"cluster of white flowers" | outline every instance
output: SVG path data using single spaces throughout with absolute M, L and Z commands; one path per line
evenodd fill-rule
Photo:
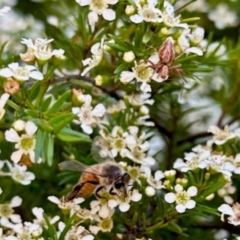
M 83 208 L 79 205 L 85 200 L 82 198 L 76 198 L 70 202 L 65 202 L 64 198 L 61 200 L 54 196 L 50 196 L 48 199 L 54 203 L 58 205 L 59 208 L 63 210 L 66 215 L 67 211 L 71 217 L 74 213 L 79 219 L 79 223 L 78 221 L 75 226 L 74 224 L 68 233 L 69 234 L 74 234 L 73 232 L 77 230 L 80 227 L 86 239 L 93 239 L 92 233 L 95 236 L 99 231 L 106 232 L 111 232 L 113 226 L 113 222 L 112 217 L 115 211 L 115 208 L 118 207 L 121 212 L 127 212 L 130 208 L 130 202 L 137 202 L 141 200 L 142 196 L 137 190 L 132 190 L 129 188 L 128 194 L 125 198 L 117 195 L 113 195 L 109 194 L 109 192 L 104 190 L 101 194 L 105 196 L 97 200 L 92 200 L 90 203 L 90 209 Z M 87 220 L 91 222 L 89 229 L 89 231 L 84 228 L 80 224 Z M 61 223 L 62 227 L 59 228 L 61 232 L 65 224 Z
M 224 221 L 224 215 L 229 215 L 228 219 L 228 223 L 233 225 L 236 226 L 240 225 L 240 204 L 236 202 L 236 203 L 233 204 L 231 208 L 228 204 L 223 204 L 217 209 L 222 213 L 221 216 L 221 220 Z
M 174 164 L 174 168 L 182 172 L 193 171 L 197 169 L 205 169 L 211 172 L 212 173 L 221 173 L 228 179 L 231 177 L 233 173 L 238 174 L 239 170 L 239 163 L 236 158 L 230 157 L 232 156 L 227 156 L 220 153 L 213 152 L 211 148 L 207 147 L 203 147 L 199 145 L 199 146 L 195 147 L 192 149 L 193 151 L 189 153 L 185 153 L 185 155 L 184 159 L 185 160 L 178 158 Z
M 223 29 L 227 27 L 235 27 L 237 26 L 239 22 L 239 18 L 236 12 L 230 10 L 228 6 L 224 3 L 219 3 L 214 10 L 210 11 L 208 15 L 209 19 L 213 21 L 215 25 L 218 29 Z
M 139 164 L 144 165 L 150 166 L 155 164 L 155 161 L 153 157 L 147 155 L 147 151 L 150 149 L 150 145 L 148 141 L 145 140 L 147 136 L 144 132 L 140 132 L 138 126 L 129 126 L 127 131 L 125 131 L 119 126 L 115 126 L 110 133 L 104 129 L 100 131 L 100 136 L 94 139 L 94 146 L 100 148 L 99 155 L 103 158 L 109 157 L 114 158 L 119 155 L 123 158 L 126 157 L 134 162 Z
M 21 166 L 15 163 L 13 163 L 13 166 L 8 160 L 2 161 L 0 159 L 0 176 L 8 176 L 12 178 L 15 181 L 23 185 L 28 185 L 32 182 L 31 181 L 35 179 L 35 175 L 31 172 L 27 171 L 27 167 L 25 165 Z M 2 170 L 5 164 L 8 168 L 9 171 L 7 172 Z
M 58 58 L 63 59 L 64 57 L 64 50 L 62 49 L 52 50 L 50 46 L 50 43 L 54 40 L 52 39 L 47 39 L 37 38 L 34 43 L 32 39 L 27 39 L 23 38 L 21 42 L 21 43 L 26 45 L 27 47 L 28 48 L 26 53 L 20 55 L 24 61 L 32 61 L 36 58 L 41 61 L 46 61 L 53 57 L 54 56 Z
M 14 208 L 20 206 L 23 200 L 19 196 L 15 196 L 9 203 L 0 203 L 0 238 L 6 240 L 30 239 L 35 239 L 44 240 L 43 236 L 42 238 L 43 227 L 47 229 L 48 227 L 45 220 L 43 216 L 44 210 L 36 207 L 32 209 L 32 212 L 35 217 L 32 222 L 23 222 L 20 215 L 14 213 Z M 56 216 L 49 220 L 50 224 L 53 224 L 60 220 L 59 216 Z M 0 189 L 0 195 L 2 192 L 1 187 Z M 3 229 L 7 230 L 3 232 Z M 5 236 L 4 232 L 7 234 Z
M 77 3 L 81 6 L 89 6 L 90 11 L 91 10 L 88 15 L 88 19 L 89 23 L 92 28 L 92 31 L 94 31 L 95 25 L 98 21 L 99 19 L 98 15 L 102 15 L 104 19 L 108 21 L 112 21 L 116 18 L 116 14 L 115 11 L 109 8 L 109 5 L 114 5 L 118 3 L 118 0 L 100 0 L 102 1 L 94 0 L 76 0 Z
M 33 164 L 35 161 L 35 146 L 36 142 L 35 135 L 34 135 L 37 131 L 37 127 L 34 123 L 30 121 L 26 122 L 19 120 L 20 121 L 16 121 L 13 128 L 11 128 L 5 132 L 5 139 L 10 142 L 15 143 L 15 147 L 17 150 L 11 154 L 11 159 L 14 163 L 18 163 L 25 158 L 28 158 Z
M 88 94 L 80 94 L 77 99 L 81 98 L 82 106 L 80 107 L 73 107 L 72 110 L 73 113 L 76 114 L 79 119 L 80 120 L 75 120 L 73 121 L 77 124 L 80 124 L 81 127 L 85 133 L 90 134 L 93 132 L 93 127 L 97 126 L 100 122 L 100 118 L 103 117 L 106 111 L 105 106 L 101 103 L 97 104 L 94 108 L 91 104 L 92 104 L 92 96 Z

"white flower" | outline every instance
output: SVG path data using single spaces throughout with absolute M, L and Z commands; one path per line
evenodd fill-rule
M 228 204 L 223 204 L 217 209 L 222 213 L 221 218 L 221 220 L 224 221 L 224 215 L 231 215 L 228 218 L 228 222 L 233 225 L 236 226 L 240 225 L 240 204 L 236 202 L 236 204 L 235 202 L 231 208 Z
M 0 195 L 1 195 L 3 191 L 2 190 L 0 187 Z
M 109 218 L 113 215 L 114 211 L 114 210 L 109 208 L 107 204 L 107 202 L 102 202 L 98 200 L 94 200 L 90 202 L 91 210 L 91 214 L 95 215 L 96 214 L 98 213 L 99 217 L 101 217 L 103 219 Z
M 105 20 L 111 21 L 115 19 L 116 18 L 116 14 L 114 10 L 108 8 L 108 5 L 113 5 L 117 3 L 119 1 L 117 0 L 77 0 L 75 1 L 81 5 L 79 6 L 85 6 L 89 5 L 89 7 L 92 12 L 89 12 L 91 13 L 93 12 L 99 14 L 97 15 L 102 15 Z
M 117 206 L 119 206 L 119 210 L 122 212 L 127 212 L 130 208 L 130 203 L 131 201 L 136 202 L 140 201 L 142 198 L 142 194 L 139 193 L 138 190 L 133 189 L 135 190 L 131 191 L 128 192 L 128 196 L 123 200 L 119 198 L 115 199 L 110 199 L 108 202 L 108 206 L 112 209 L 116 207 Z
M 16 181 L 17 182 L 21 183 L 23 185 L 28 185 L 32 182 L 31 181 L 35 179 L 35 175 L 31 172 L 26 171 L 27 169 L 27 167 L 25 166 L 21 166 L 17 164 L 14 163 L 13 167 L 10 162 L 6 161 L 6 163 L 10 171 L 12 179 Z
M 0 224 L 4 226 L 5 226 L 9 223 L 9 219 L 14 223 L 21 223 L 22 220 L 21 219 L 20 215 L 16 214 L 14 214 L 14 212 L 13 208 L 16 207 L 20 206 L 22 202 L 22 200 L 19 196 L 15 196 L 8 205 L 7 203 L 4 204 L 0 204 Z
M 177 27 L 184 28 L 188 28 L 188 24 L 180 22 L 180 16 L 174 17 L 174 8 L 168 1 L 164 1 L 164 10 L 162 12 L 163 23 L 168 27 L 170 28 Z
M 11 10 L 11 8 L 7 6 L 6 6 L 0 9 L 0 16 L 4 16 L 5 14 L 6 13 Z
M 84 200 L 83 198 L 75 198 L 71 201 L 66 202 L 64 199 L 60 200 L 60 199 L 54 196 L 50 196 L 49 195 L 48 200 L 58 205 L 59 208 L 65 210 L 73 210 L 73 212 L 75 212 L 80 209 L 80 206 L 77 204 L 80 204 L 85 201 Z
M 175 163 L 174 164 L 174 168 L 179 170 L 182 172 L 186 172 L 190 170 L 194 170 L 199 168 L 202 169 L 207 168 L 208 166 L 207 159 L 209 159 L 211 155 L 211 153 L 210 151 L 205 149 L 200 146 L 198 146 L 192 149 L 194 152 L 189 153 L 185 153 L 185 157 L 183 158 L 187 161 L 185 162 L 181 159 L 177 159 Z
M 4 107 L 10 96 L 8 93 L 5 93 L 1 95 L 0 100 L 0 121 L 2 119 L 5 113 L 5 111 Z
M 124 96 L 124 99 L 128 99 L 126 100 L 133 106 L 141 107 L 142 106 L 145 104 L 153 105 L 154 101 L 154 100 L 150 98 L 151 96 L 151 95 L 147 93 L 143 93 L 141 94 L 137 94 Z
M 32 212 L 36 218 L 34 221 L 34 223 L 39 225 L 43 227 L 43 226 L 46 227 L 47 227 L 47 225 L 43 216 L 44 210 L 42 208 L 34 207 L 32 210 Z M 56 216 L 50 219 L 49 220 L 50 224 L 53 224 L 57 222 L 58 220 L 59 222 L 60 217 L 58 216 Z
M 37 130 L 37 126 L 33 123 L 34 122 L 28 121 L 25 126 L 25 133 L 21 134 L 21 136 L 17 133 L 15 129 L 11 128 L 11 129 L 6 131 L 5 133 L 5 137 L 7 141 L 15 143 L 15 148 L 18 149 L 17 151 L 13 152 L 11 156 L 11 160 L 17 163 L 19 162 L 23 154 L 25 155 L 29 155 L 31 161 L 34 162 L 35 160 L 35 152 L 34 152 L 36 140 L 34 136 Z
M 52 56 L 56 56 L 56 57 L 61 59 L 64 58 L 64 50 L 62 49 L 52 50 L 49 44 L 49 43 L 53 41 L 53 39 L 47 39 L 37 38 L 35 41 L 35 43 L 33 43 L 32 39 L 28 39 L 22 38 L 22 39 L 21 43 L 26 45 L 28 48 L 28 49 L 32 50 L 36 58 L 42 61 L 46 61 L 50 59 Z
M 91 105 L 92 99 L 91 95 L 86 95 L 85 97 L 85 101 L 81 108 L 77 107 L 72 108 L 72 112 L 78 116 L 79 118 L 79 120 L 74 122 L 80 124 L 81 127 L 85 133 L 90 134 L 94 131 L 93 130 L 92 127 L 97 125 L 98 123 L 98 118 L 103 116 L 105 114 L 106 110 L 104 105 L 100 103 L 98 104 L 93 108 Z
M 8 64 L 8 68 L 4 68 L 0 70 L 0 75 L 7 78 L 12 77 L 19 81 L 26 81 L 30 79 L 28 78 L 32 78 L 38 80 L 43 80 L 43 75 L 41 72 L 37 71 L 35 67 L 30 65 L 20 66 L 19 67 L 19 63 L 15 62 L 17 63 L 14 63 Z
M 236 12 L 230 10 L 226 4 L 222 3 L 221 3 L 217 5 L 216 9 L 211 11 L 208 15 L 209 19 L 213 21 L 215 25 L 218 29 L 223 29 L 227 27 L 234 27 L 238 25 L 239 21 L 239 19 L 236 13 Z
M 224 130 L 222 130 L 216 126 L 210 126 L 208 130 L 208 132 L 212 132 L 210 133 L 214 134 L 213 139 L 208 142 L 208 144 L 210 144 L 214 143 L 218 145 L 221 145 L 228 141 L 230 139 L 234 138 L 236 135 L 232 132 L 229 130 L 228 126 L 226 126 L 225 125 Z
M 147 177 L 147 182 L 152 188 L 157 189 L 161 189 L 163 188 L 162 181 L 159 181 L 164 178 L 164 175 L 162 171 L 158 170 L 154 173 L 154 178 L 151 174 L 151 169 L 148 167 L 142 166 L 141 168 L 146 175 Z
M 131 51 L 127 52 L 125 52 L 123 56 L 123 60 L 126 62 L 130 63 L 131 62 L 135 59 L 135 54 Z
M 228 204 L 232 204 L 233 202 L 233 198 L 229 195 L 232 194 L 236 193 L 236 189 L 237 190 L 235 186 L 232 185 L 232 182 L 231 182 L 229 183 L 228 183 L 222 187 L 222 188 L 217 191 L 218 195 L 224 199 L 224 201 Z
M 195 45 L 196 43 L 197 45 L 197 41 L 201 41 L 199 40 L 204 36 L 197 35 L 198 34 L 198 30 L 195 30 L 197 31 L 192 33 L 196 35 L 194 35 L 189 34 L 190 30 L 188 29 L 184 30 L 178 39 L 177 41 L 182 53 L 187 53 L 185 54 L 193 53 L 197 55 L 202 56 L 203 54 L 203 52 L 201 48 L 199 47 L 194 47 L 196 46 L 191 47 L 189 41 L 189 39 L 192 39 L 192 41 L 196 41 Z M 200 33 L 200 30 L 199 31 Z
M 87 73 L 93 68 L 97 66 L 98 66 L 102 59 L 103 55 L 103 46 L 104 40 L 103 37 L 101 43 L 97 43 L 92 46 L 91 48 L 92 58 L 88 58 L 84 60 L 82 60 L 84 66 L 86 66 L 88 65 L 81 74 L 83 77 Z
M 171 192 L 166 194 L 165 197 L 164 196 L 166 202 L 171 203 L 176 202 L 176 210 L 180 213 L 186 212 L 184 211 L 187 209 L 191 209 L 195 207 L 196 203 L 195 201 L 190 198 L 197 195 L 197 188 L 194 186 L 189 187 L 187 191 L 185 191 L 181 185 L 178 184 L 174 187 L 175 193 L 173 193 Z
M 123 71 L 120 76 L 120 81 L 125 84 L 126 84 L 133 80 L 134 79 L 136 79 L 136 81 L 141 83 L 140 89 L 144 92 L 151 92 L 151 88 L 149 84 L 151 81 L 152 75 L 153 77 L 154 70 L 150 68 L 148 64 L 144 63 L 137 64 L 135 61 L 135 66 L 136 67 L 132 68 L 133 72 L 129 71 Z
M 152 187 L 151 186 L 147 186 L 145 189 L 145 192 L 147 196 L 151 197 L 155 195 L 156 194 L 156 190 Z
M 135 14 L 130 17 L 131 21 L 138 24 L 144 21 L 147 22 L 158 22 L 158 23 L 162 22 L 162 13 L 159 9 L 155 8 L 157 1 L 155 0 L 147 0 L 147 4 L 146 4 L 142 6 L 140 0 L 136 0 L 135 3 L 138 9 L 138 14 Z

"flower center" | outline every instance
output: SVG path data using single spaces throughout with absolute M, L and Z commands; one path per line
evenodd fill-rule
M 20 144 L 19 144 L 21 149 L 26 151 L 27 152 L 33 149 L 34 149 L 35 145 L 35 139 L 33 137 L 23 134 L 21 137 Z
M 179 204 L 186 204 L 190 199 L 190 198 L 187 193 L 186 191 L 182 191 L 182 192 L 176 194 L 176 203 Z
M 111 219 L 106 219 L 102 220 L 102 221 L 100 225 L 101 228 L 103 232 L 111 230 L 113 226 L 113 223 Z
M 150 81 L 150 79 L 152 75 L 152 69 L 151 69 L 145 64 L 141 64 L 137 66 L 136 69 L 136 73 L 139 79 L 139 81 L 148 81 L 146 82 Z
M 9 204 L 0 204 L 0 216 L 3 217 L 9 218 L 9 216 L 13 214 L 14 211 L 13 210 L 10 206 Z
M 28 70 L 23 67 L 17 67 L 19 68 L 15 70 L 14 74 L 18 76 L 21 76 L 28 77 L 30 73 L 29 70 Z
M 81 108 L 82 112 L 80 117 L 80 121 L 88 125 L 92 123 L 92 117 L 91 110 L 88 108 L 83 108 L 82 106 L 82 110 Z
M 115 140 L 113 144 L 113 147 L 119 149 L 123 149 L 125 147 L 125 143 L 124 143 L 123 139 L 119 138 Z
M 146 22 L 150 22 L 152 19 L 156 19 L 157 17 L 157 15 L 150 9 L 146 9 L 144 10 L 143 10 L 142 14 L 144 19 Z
M 90 5 L 90 9 L 100 14 L 102 11 L 103 10 L 107 8 L 108 7 L 105 1 L 106 0 L 92 0 Z

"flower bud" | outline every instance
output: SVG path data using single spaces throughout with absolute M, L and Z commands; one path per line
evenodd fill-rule
M 103 77 L 101 75 L 97 75 L 95 78 L 95 83 L 97 86 L 101 86 L 103 83 Z
M 4 83 L 3 85 L 4 89 L 5 92 L 9 94 L 14 94 L 19 92 L 20 86 L 19 82 L 11 78 L 8 78 Z
M 159 38 L 160 36 L 161 38 L 166 36 L 167 34 L 168 36 L 169 30 L 168 32 L 168 28 L 164 27 L 163 29 L 162 27 L 158 34 Z
M 175 52 L 173 42 L 170 38 L 166 40 L 161 46 L 158 53 L 161 63 L 165 64 L 169 64 L 174 60 L 175 56 Z
M 35 58 L 34 51 L 31 49 L 29 47 L 26 53 L 20 53 L 20 56 L 21 60 L 27 63 L 31 63 L 35 61 L 36 57 Z
M 80 89 L 78 90 L 79 89 L 74 89 L 73 87 L 72 92 L 72 102 L 77 106 L 81 106 L 85 101 L 85 95 L 83 93 L 84 91 Z
M 151 186 L 147 186 L 145 190 L 146 195 L 150 197 L 154 196 L 156 194 L 156 190 L 152 187 Z
M 25 129 L 25 125 L 26 123 L 22 120 L 18 119 L 20 120 L 18 120 L 13 123 L 13 127 L 17 132 L 21 132 L 22 131 Z
M 134 14 L 135 10 L 135 8 L 131 5 L 127 5 L 125 9 L 125 11 L 126 15 L 130 16 Z
M 130 63 L 131 62 L 135 59 L 135 56 L 133 52 L 131 51 L 127 52 L 125 52 L 123 56 L 123 60 L 126 62 Z

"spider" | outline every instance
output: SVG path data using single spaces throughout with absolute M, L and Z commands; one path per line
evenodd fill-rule
M 156 73 L 159 76 L 164 80 L 165 80 L 169 77 L 169 73 L 172 72 L 177 72 L 179 75 L 181 79 L 182 77 L 180 71 L 182 71 L 181 65 L 179 64 L 180 65 L 171 66 L 175 58 L 175 52 L 173 43 L 171 39 L 167 39 L 161 46 L 158 52 L 158 56 L 159 60 L 157 63 L 155 63 L 150 60 L 147 62 L 151 64 L 147 67 L 149 67 L 153 69 L 155 74 Z

